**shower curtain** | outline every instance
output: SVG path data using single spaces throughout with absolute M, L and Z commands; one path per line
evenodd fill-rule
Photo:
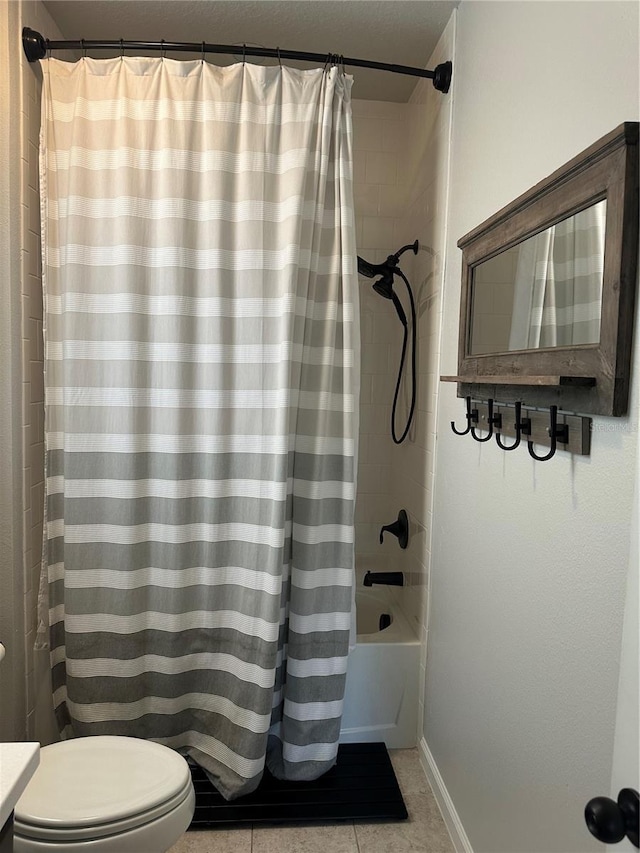
M 524 241 L 519 248 L 514 291 L 509 350 L 515 350 L 595 343 L 599 341 L 604 260 L 604 249 L 606 218 L 606 202 L 602 201 L 589 207 Z
M 122 58 L 71 63 L 45 59 L 41 161 L 45 317 L 46 505 L 45 547 L 54 703 L 63 736 L 114 734 L 147 738 L 173 747 L 201 764 L 229 800 L 256 788 L 265 764 L 281 779 L 316 779 L 336 761 L 352 617 L 354 490 L 357 436 L 359 338 L 352 194 L 351 79 L 333 68 L 306 70 L 238 64 L 222 68 L 200 61 Z

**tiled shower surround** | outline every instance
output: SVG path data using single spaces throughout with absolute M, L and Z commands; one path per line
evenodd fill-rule
M 416 258 L 410 251 L 401 258 L 401 266 L 413 286 L 418 313 L 417 396 L 415 423 L 402 446 L 395 448 L 390 436 L 391 407 L 402 341 L 402 328 L 391 303 L 371 291 L 372 280 L 360 278 L 362 353 L 361 411 L 356 529 L 356 556 L 359 584 L 365 570 L 402 569 L 408 586 L 393 592 L 425 645 L 434 435 L 434 414 L 437 386 L 445 209 L 450 113 L 450 97 L 437 92 L 428 80 L 419 82 L 408 104 L 358 100 L 356 69 L 353 89 L 354 159 L 354 188 L 358 253 L 377 264 L 402 246 L 418 239 L 421 248 Z M 22 119 L 21 140 L 22 174 L 23 430 L 23 553 L 26 684 L 28 737 L 48 742 L 53 736 L 49 706 L 48 653 L 33 651 L 42 533 L 43 479 L 43 370 L 39 202 L 37 185 L 40 84 L 39 68 L 29 65 L 20 50 Z M 55 38 L 62 38 L 40 0 L 20 0 L 20 29 L 24 24 Z M 410 521 L 410 545 L 402 552 L 392 536 L 379 546 L 379 528 L 395 519 L 400 508 L 406 508 Z M 452 56 L 453 25 L 450 21 L 428 67 Z M 408 404 L 409 383 L 404 384 L 397 417 L 398 430 L 403 430 Z M 396 289 L 406 306 L 403 282 L 396 280 Z
M 412 624 L 422 644 L 419 697 L 421 704 L 418 720 L 422 720 L 425 672 L 433 475 L 437 392 L 438 388 L 444 249 L 452 98 L 435 90 L 429 80 L 420 80 L 407 104 L 354 100 L 355 202 L 358 252 L 369 261 L 380 262 L 406 244 L 419 240 L 419 253 L 405 252 L 399 265 L 411 283 L 417 309 L 417 399 L 413 424 L 405 441 L 397 447 L 392 441 L 390 430 L 391 408 L 402 344 L 402 327 L 392 304 L 371 290 L 372 280 L 361 278 L 362 370 L 359 479 L 356 508 L 356 560 L 359 584 L 366 569 L 404 571 L 405 588 L 388 588 Z M 379 544 L 380 526 L 394 521 L 402 507 L 408 512 L 410 527 L 409 547 L 402 552 L 395 538 L 386 534 L 384 545 Z M 451 20 L 427 66 L 431 68 L 453 55 L 455 18 Z M 410 373 L 407 365 L 396 417 L 396 434 L 403 433 L 410 397 Z M 404 283 L 396 277 L 395 287 L 409 315 Z M 357 76 L 353 91 L 357 96 Z

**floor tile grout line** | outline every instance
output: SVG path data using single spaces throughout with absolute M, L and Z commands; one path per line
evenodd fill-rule
M 360 848 L 357 831 L 355 823 L 355 821 L 353 821 L 354 836 L 355 840 L 357 853 L 361 853 Z

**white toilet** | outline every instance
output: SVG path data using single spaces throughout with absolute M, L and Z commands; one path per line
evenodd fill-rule
M 176 752 L 162 745 L 136 738 L 113 736 L 96 736 L 74 739 L 44 747 L 40 750 L 40 765 L 14 809 L 14 853 L 141 853 L 166 853 L 191 823 L 195 806 L 195 795 L 187 761 Z

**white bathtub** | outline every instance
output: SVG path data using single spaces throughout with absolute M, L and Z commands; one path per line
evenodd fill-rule
M 420 644 L 404 615 L 390 604 L 384 589 L 358 590 L 356 597 L 358 620 L 357 644 L 349 659 L 340 741 L 344 743 L 384 741 L 389 748 L 413 748 L 417 743 L 419 667 Z M 391 625 L 380 632 L 377 628 L 381 614 L 389 614 L 392 619 Z

